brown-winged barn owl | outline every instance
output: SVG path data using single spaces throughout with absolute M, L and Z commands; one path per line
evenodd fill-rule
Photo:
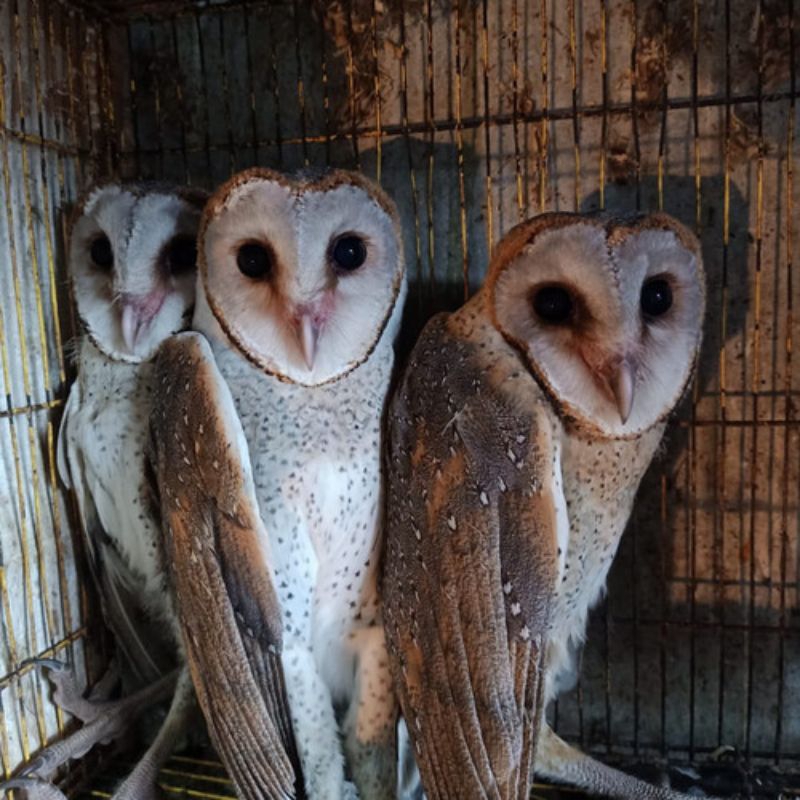
M 226 587 L 231 602 L 222 611 L 240 630 L 238 639 L 250 654 L 251 674 L 242 679 L 250 709 L 254 682 L 265 689 L 263 741 L 269 746 L 281 736 L 280 709 L 255 661 L 273 673 L 271 654 L 279 650 L 293 728 L 308 797 L 335 800 L 356 795 L 342 759 L 363 800 L 395 797 L 394 729 L 396 714 L 377 593 L 382 509 L 382 422 L 394 357 L 393 348 L 405 294 L 404 264 L 395 206 L 380 189 L 358 174 L 340 171 L 284 176 L 266 169 L 251 169 L 232 178 L 213 195 L 207 206 L 199 240 L 200 278 L 193 328 L 206 336 L 211 348 L 196 334 L 181 336 L 166 349 L 163 373 L 167 379 L 189 360 L 196 378 L 177 388 L 187 397 L 202 396 L 202 403 L 178 406 L 157 424 L 166 435 L 171 417 L 184 418 L 197 444 L 167 448 L 156 443 L 159 480 L 171 495 L 161 500 L 171 521 L 173 553 L 186 552 L 186 518 L 201 506 L 215 507 L 220 482 L 204 479 L 201 500 L 188 501 L 190 488 L 168 478 L 171 462 L 180 469 L 185 456 L 187 482 L 203 474 L 209 433 L 230 442 L 214 460 L 238 488 L 230 505 L 239 511 L 257 503 L 260 520 L 247 510 L 246 536 L 260 570 L 240 568 L 246 559 L 221 552 L 208 568 Z M 180 617 L 192 643 L 189 658 L 206 685 L 197 689 L 213 737 L 246 797 L 261 797 L 247 766 L 236 764 L 234 720 L 244 716 L 223 698 L 230 683 L 207 642 L 212 637 L 197 618 L 193 594 L 204 590 L 198 584 L 177 600 L 192 607 Z M 262 602 L 271 609 L 274 589 L 284 630 L 263 632 L 260 647 L 254 647 L 247 612 L 266 581 L 271 585 Z M 189 586 L 191 576 L 177 574 Z
M 92 190 L 77 209 L 70 240 L 68 269 L 83 330 L 77 349 L 77 378 L 70 390 L 59 432 L 58 467 L 61 480 L 75 492 L 90 569 L 100 594 L 104 617 L 114 636 L 124 697 L 115 702 L 104 701 L 111 677 L 102 682 L 100 697 L 84 699 L 69 666 L 48 659 L 43 662 L 56 689 L 54 698 L 59 705 L 82 720 L 85 725 L 73 735 L 46 748 L 28 765 L 20 782 L 33 800 L 59 794 L 44 782 L 59 765 L 120 734 L 138 714 L 154 702 L 174 697 L 169 715 L 148 752 L 113 796 L 119 800 L 148 800 L 155 795 L 155 773 L 179 735 L 193 701 L 189 675 L 174 672 L 181 661 L 179 635 L 161 561 L 159 524 L 151 513 L 145 469 L 145 454 L 153 389 L 151 359 L 160 342 L 188 325 L 194 301 L 196 274 L 196 236 L 206 194 L 165 184 L 104 184 Z
M 543 711 L 572 673 L 571 654 L 583 640 L 588 610 L 599 599 L 640 481 L 658 446 L 668 418 L 689 383 L 700 346 L 705 294 L 699 243 L 689 231 L 664 214 L 626 218 L 548 213 L 515 227 L 499 244 L 483 288 L 458 312 L 431 319 L 417 343 L 390 408 L 387 467 L 388 510 L 384 584 L 385 617 L 393 674 L 428 798 L 528 798 L 533 764 L 542 776 L 575 784 L 599 795 L 626 798 L 677 798 L 677 792 L 653 787 L 592 760 L 562 742 L 543 721 Z

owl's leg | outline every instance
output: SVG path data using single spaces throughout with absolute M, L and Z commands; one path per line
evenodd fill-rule
M 194 692 L 188 668 L 183 668 L 178 679 L 169 711 L 154 741 L 136 765 L 134 769 L 112 796 L 112 800 L 156 800 L 160 795 L 156 782 L 159 769 L 171 755 L 176 743 L 185 731 L 194 702 Z
M 298 642 L 284 642 L 282 661 L 294 732 L 304 776 L 306 792 L 309 800 L 345 800 L 354 794 L 345 786 L 343 761 L 332 700 L 329 690 L 319 674 L 313 653 L 305 644 Z
M 584 790 L 594 796 L 612 798 L 616 800 L 691 800 L 689 795 L 667 788 L 655 786 L 602 763 L 583 753 L 565 742 L 545 723 L 542 727 L 536 753 L 535 771 L 538 776 Z
M 92 690 L 88 698 L 84 696 L 83 690 L 79 685 L 73 668 L 67 663 L 55 659 L 41 658 L 26 662 L 45 669 L 48 679 L 54 687 L 53 700 L 60 708 L 78 719 L 85 724 L 94 721 L 102 711 L 105 703 L 120 680 L 116 669 L 112 664 Z
M 117 665 L 116 660 L 112 659 L 106 671 L 92 688 L 89 693 L 88 700 L 94 703 L 108 700 L 120 683 L 121 677 L 119 669 Z
M 343 723 L 344 743 L 348 765 L 363 800 L 395 800 L 397 788 L 397 763 L 396 730 L 398 707 L 393 688 L 383 628 L 378 625 L 356 631 L 355 638 L 357 657 L 354 695 Z
M 43 749 L 21 772 L 24 777 L 34 776 L 46 778 L 52 775 L 60 766 L 68 761 L 81 757 L 97 744 L 106 744 L 115 739 L 125 732 L 140 715 L 151 706 L 166 699 L 174 690 L 179 670 L 175 670 L 152 684 L 119 701 L 108 701 L 91 704 L 92 715 L 84 726 L 70 736 Z M 58 703 L 57 692 L 55 698 Z

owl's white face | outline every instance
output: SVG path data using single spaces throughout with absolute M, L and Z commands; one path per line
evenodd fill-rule
M 359 176 L 338 170 L 321 176 L 289 178 L 267 170 L 253 169 L 235 177 L 210 200 L 200 239 L 201 271 L 205 299 L 223 331 L 246 356 L 264 370 L 304 385 L 318 385 L 339 377 L 364 361 L 380 340 L 404 289 L 404 266 L 394 207 L 381 191 Z
M 633 220 L 558 214 L 535 219 L 517 242 L 519 249 L 495 270 L 491 282 L 495 322 L 503 334 L 525 352 L 533 369 L 565 415 L 587 424 L 605 436 L 632 436 L 664 419 L 681 397 L 692 373 L 701 339 L 705 299 L 704 276 L 696 238 L 664 214 Z
M 134 362 L 149 358 L 164 339 L 186 326 L 194 299 L 196 276 L 196 237 L 205 196 L 199 192 L 155 185 L 109 185 L 98 187 L 88 197 L 71 232 L 69 269 L 79 314 L 90 336 L 105 353 L 114 358 Z

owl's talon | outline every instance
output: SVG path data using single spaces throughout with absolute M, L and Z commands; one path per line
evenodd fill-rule
M 93 709 L 93 716 L 84 726 L 65 739 L 57 741 L 40 751 L 20 774 L 26 777 L 32 775 L 45 780 L 52 776 L 59 767 L 67 762 L 81 757 L 98 744 L 106 744 L 117 738 L 126 731 L 138 716 L 149 707 L 165 699 L 174 690 L 177 678 L 177 670 L 147 687 L 121 700 L 93 704 L 82 698 L 83 704 L 88 708 Z
M 41 756 L 37 756 L 30 761 L 21 768 L 18 773 L 18 777 L 22 778 L 39 777 L 39 773 L 45 768 L 45 764 L 44 760 Z
M 33 657 L 22 662 L 20 666 L 22 668 L 29 666 L 46 669 L 51 672 L 63 672 L 71 669 L 69 662 L 63 661 L 58 659 L 46 657 Z
M 78 684 L 74 670 L 70 664 L 53 659 L 36 659 L 32 662 L 45 670 L 46 677 L 54 687 L 53 700 L 59 708 L 77 718 L 85 724 L 93 722 L 102 711 L 102 705 L 84 697 L 84 690 Z

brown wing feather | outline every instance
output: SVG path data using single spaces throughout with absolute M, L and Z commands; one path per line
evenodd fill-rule
M 418 343 L 390 411 L 387 535 L 384 571 L 385 614 L 395 680 L 428 798 L 527 798 L 540 715 L 543 643 L 557 570 L 556 491 L 552 479 L 554 454 L 551 424 L 534 383 L 501 341 L 496 349 L 479 347 L 439 317 L 429 324 Z
M 279 602 L 271 582 L 263 528 L 253 490 L 249 457 L 230 393 L 217 371 L 208 343 L 198 334 L 182 334 L 164 343 L 157 358 L 157 398 L 151 420 L 153 473 L 164 523 L 167 561 L 176 596 L 180 620 L 194 684 L 212 739 L 243 798 L 291 798 L 302 784 L 281 664 L 282 624 Z

